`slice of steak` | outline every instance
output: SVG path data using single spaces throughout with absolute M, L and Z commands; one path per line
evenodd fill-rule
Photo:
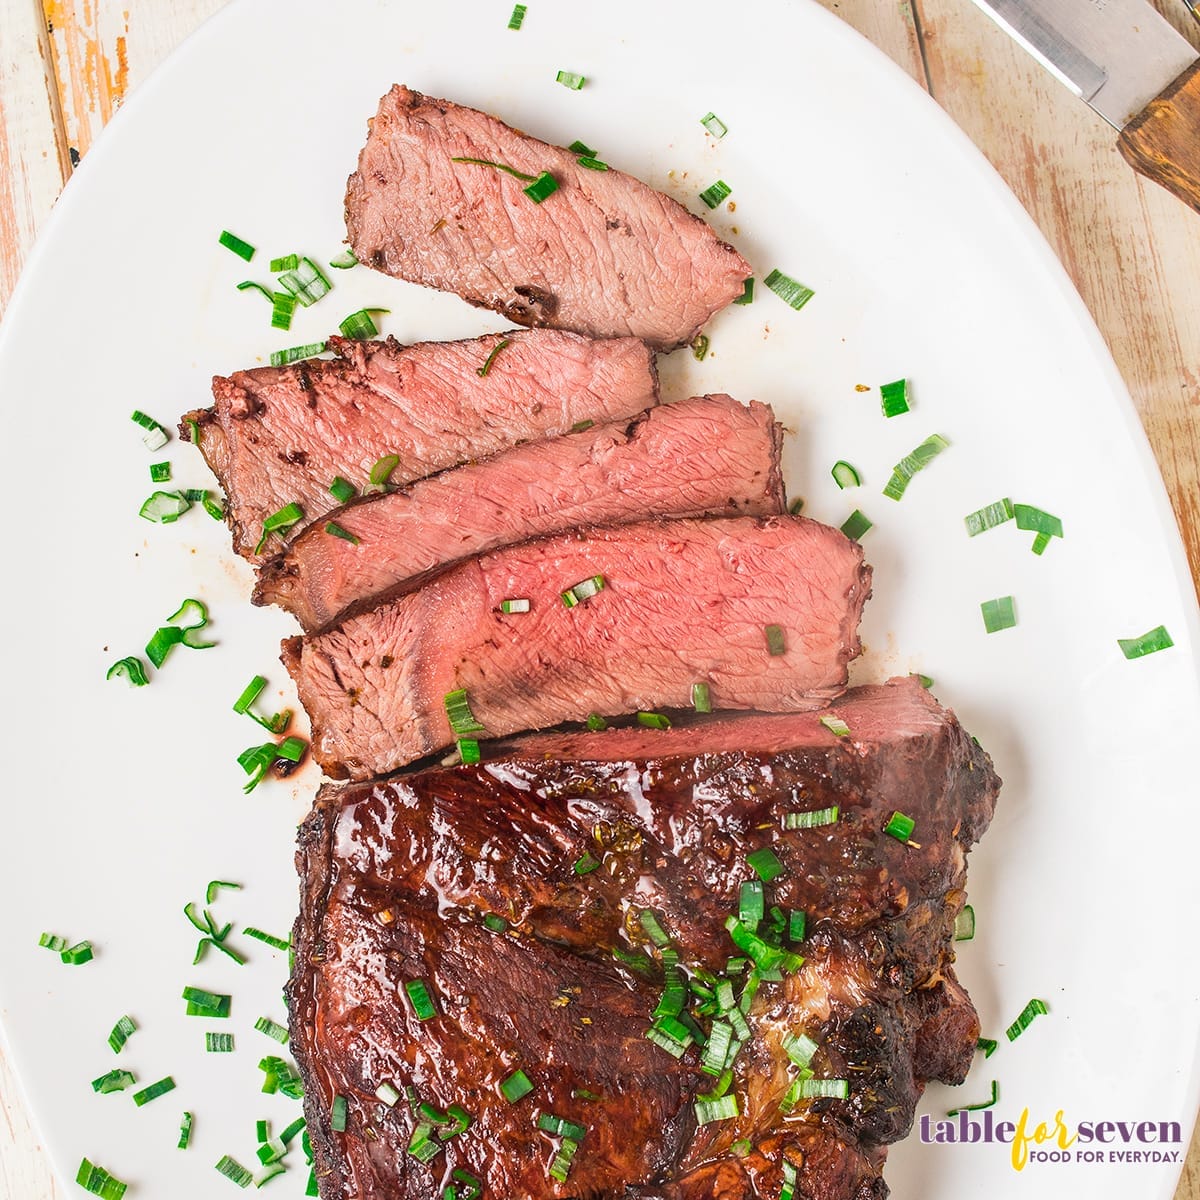
M 315 635 L 284 641 L 282 656 L 313 724 L 313 755 L 330 776 L 360 779 L 382 774 L 447 746 L 465 732 L 461 721 L 452 728 L 445 704 L 448 694 L 464 690 L 475 723 L 491 737 L 602 715 L 691 705 L 693 684 L 707 683 L 715 707 L 789 711 L 821 707 L 846 687 L 848 661 L 859 652 L 857 627 L 871 579 L 859 546 L 834 529 L 800 517 L 657 520 L 612 528 L 589 528 L 508 547 L 459 564 L 420 589 Z M 504 612 L 504 600 L 529 599 L 529 612 Z
M 391 275 L 458 294 L 473 304 L 494 309 L 518 324 L 559 327 L 601 337 L 632 335 L 662 350 L 688 342 L 714 313 L 740 295 L 751 268 L 741 255 L 675 201 L 620 171 L 583 168 L 576 153 L 528 137 L 487 114 L 396 86 L 383 97 L 347 189 L 346 218 L 350 244 L 361 261 Z M 532 178 L 548 172 L 559 186 L 540 204 L 525 194 L 526 183 L 503 166 Z
M 498 744 L 486 762 L 325 789 L 300 832 L 301 905 L 289 999 L 293 1051 L 304 1076 L 306 1113 L 324 1200 L 432 1197 L 464 1171 L 481 1182 L 484 1196 L 628 1197 L 697 1200 L 779 1196 L 786 1162 L 797 1172 L 795 1195 L 832 1200 L 883 1198 L 886 1146 L 906 1135 L 927 1080 L 962 1082 L 980 1029 L 972 1004 L 953 976 L 953 927 L 964 900 L 966 854 L 990 822 L 999 784 L 986 754 L 913 679 L 852 690 L 832 710 L 851 730 L 839 739 L 811 714 L 697 718 L 687 729 L 615 731 L 577 736 L 577 758 L 547 758 L 542 736 Z M 718 1085 L 695 1044 L 671 1053 L 645 1034 L 671 1012 L 710 1042 L 734 1024 L 741 1046 L 727 1069 L 737 1115 L 700 1125 L 694 1099 Z M 779 872 L 763 885 L 759 943 L 733 938 L 726 923 L 757 900 L 748 855 L 770 848 Z M 456 1104 L 472 1119 L 464 1133 L 438 1140 L 424 1163 L 409 1151 L 420 1122 Z M 537 1127 L 547 1113 L 583 1129 L 565 1183 L 547 1178 L 563 1139 Z M 847 1080 L 846 1098 L 791 1095 L 803 1074 L 798 1057 L 819 1081 Z M 435 1013 L 422 1021 L 405 989 L 415 979 L 425 984 Z M 789 815 L 838 807 L 836 821 L 791 829 Z M 916 821 L 908 844 L 884 832 L 897 808 Z M 519 1069 L 533 1088 L 510 1102 L 501 1085 Z M 391 1107 L 376 1099 L 385 1084 L 401 1096 Z M 338 1095 L 346 1107 L 335 1131 L 329 1114 Z M 789 914 L 806 913 L 803 933 Z
M 330 338 L 335 359 L 310 359 L 285 367 L 261 367 L 213 379 L 214 408 L 187 413 L 179 429 L 188 438 L 194 421 L 200 449 L 225 490 L 235 550 L 255 562 L 265 519 L 290 503 L 299 503 L 305 516 L 291 534 L 319 518 L 339 503 L 327 489 L 338 475 L 359 489 L 368 483 L 373 464 L 391 454 L 399 459 L 389 481 L 401 486 L 444 469 L 528 441 L 564 433 L 581 421 L 608 421 L 631 416 L 657 403 L 657 376 L 652 354 L 634 339 L 591 340 L 556 331 L 517 331 L 455 342 L 403 346 L 390 338 L 372 343 Z M 277 553 L 289 533 L 268 539 L 266 554 Z
M 328 515 L 353 540 L 329 532 L 323 519 L 295 539 L 285 553 L 263 565 L 253 599 L 258 604 L 275 603 L 294 613 L 307 632 L 331 622 L 351 606 L 412 590 L 420 577 L 450 562 L 502 546 L 583 525 L 607 525 L 659 516 L 772 515 L 785 511 L 779 458 L 781 430 L 768 407 L 754 402 L 747 408 L 725 395 L 703 397 L 654 408 L 632 420 L 616 422 L 521 446 L 440 474 L 384 496 L 364 498 Z

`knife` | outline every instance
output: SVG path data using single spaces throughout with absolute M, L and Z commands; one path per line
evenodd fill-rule
M 975 0 L 976 4 L 1059 79 L 1120 132 L 1117 144 L 1123 156 L 1138 172 L 1164 187 L 1200 213 L 1200 53 L 1145 0 Z M 1200 0 L 1183 0 L 1194 16 L 1200 17 Z

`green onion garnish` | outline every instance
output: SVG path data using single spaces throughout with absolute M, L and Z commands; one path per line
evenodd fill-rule
M 482 366 L 476 369 L 477 376 L 486 377 L 489 373 L 496 358 L 507 346 L 511 344 L 511 340 L 506 338 L 501 338 L 492 348 Z
M 452 732 L 458 735 L 462 735 L 485 731 L 485 727 L 475 718 L 471 710 L 466 689 L 457 689 L 446 694 L 443 701 L 445 712 Z
M 709 685 L 705 682 L 697 682 L 692 685 L 691 698 L 693 709 L 699 713 L 712 713 L 712 703 Z
M 1048 1014 L 1048 1007 L 1044 1001 L 1036 998 L 1029 1001 L 1012 1025 L 1007 1028 L 1006 1036 L 1009 1041 L 1013 1041 L 1023 1033 L 1036 1016 Z
M 572 90 L 580 90 L 584 85 L 586 81 L 586 77 L 580 74 L 568 71 L 558 70 L 555 81 Z
M 437 1014 L 437 1010 L 426 983 L 418 978 L 406 982 L 404 987 L 418 1020 L 423 1021 L 429 1020 Z
M 346 250 L 333 259 L 329 260 L 329 266 L 342 270 L 348 269 L 358 264 L 358 260 L 353 250 L 348 248 Z
M 977 1039 L 976 1047 L 984 1052 L 984 1057 L 987 1058 L 998 1048 L 998 1042 L 992 1039 L 981 1037 Z
M 817 1043 L 803 1033 L 793 1034 L 789 1032 L 784 1034 L 781 1043 L 790 1060 L 799 1067 L 808 1067 L 818 1048 Z
M 576 860 L 573 865 L 573 873 L 578 876 L 582 876 L 590 873 L 599 868 L 601 864 L 600 860 L 596 858 L 589 852 L 586 852 Z
M 830 1098 L 847 1099 L 849 1092 L 848 1081 L 844 1079 L 806 1079 L 801 1081 L 800 1090 L 801 1097 L 807 1099 Z
M 262 535 L 254 553 L 260 552 L 270 534 L 278 533 L 282 536 L 283 532 L 295 525 L 303 519 L 304 513 L 302 506 L 295 502 L 291 502 L 264 519 Z
M 289 1040 L 289 1033 L 287 1029 L 267 1017 L 261 1017 L 256 1020 L 254 1029 L 265 1034 L 282 1045 L 286 1045 Z
M 489 913 L 483 917 L 483 923 L 486 928 L 495 933 L 505 933 L 509 928 L 509 922 L 497 914 Z
M 758 876 L 764 884 L 769 883 L 784 872 L 784 867 L 772 848 L 768 846 L 760 848 L 746 856 L 746 862 Z
M 341 476 L 337 476 L 329 486 L 328 490 L 340 504 L 345 504 L 357 494 L 354 486 Z
M 998 1081 L 993 1080 L 991 1084 L 991 1094 L 989 1099 L 985 1101 L 962 1106 L 947 1112 L 947 1116 L 953 1117 L 961 1112 L 978 1111 L 992 1107 L 998 1102 L 999 1094 Z
M 775 624 L 768 624 L 764 628 L 769 656 L 780 656 L 786 653 L 785 635 L 782 626 Z
M 558 183 L 549 172 L 542 172 L 537 178 L 523 189 L 524 193 L 532 200 L 539 204 L 558 189 Z
M 880 389 L 881 401 L 881 409 L 884 417 L 890 418 L 910 411 L 907 390 L 907 379 L 900 379 L 881 385 Z
M 819 723 L 821 724 L 837 737 L 844 737 L 849 736 L 851 732 L 850 727 L 841 718 L 830 715 L 826 715 L 819 718 Z
M 839 818 L 839 806 L 831 806 L 824 809 L 784 813 L 783 828 L 787 830 L 804 829 L 836 824 Z
M 134 1094 L 132 1098 L 135 1104 L 140 1107 L 162 1095 L 173 1090 L 176 1086 L 172 1077 L 168 1076 Z
M 312 343 L 272 352 L 269 359 L 270 365 L 275 367 L 288 365 L 295 362 L 324 352 L 327 348 L 327 343 L 323 341 L 319 343 Z
M 168 460 L 163 462 L 150 464 L 149 471 L 152 482 L 168 482 L 171 478 L 171 464 Z
M 638 723 L 644 727 L 662 730 L 667 730 L 671 728 L 671 720 L 665 715 L 660 713 L 640 711 L 637 714 Z
M 324 526 L 324 531 L 329 534 L 356 546 L 360 544 L 360 539 L 355 535 L 334 521 L 327 521 Z
M 286 271 L 279 276 L 279 285 L 293 296 L 296 302 L 305 307 L 310 306 L 329 292 L 332 285 L 322 271 L 311 259 L 304 256 L 294 270 Z
M 290 941 L 267 933 L 253 926 L 245 926 L 243 930 L 243 934 L 269 945 L 278 950 L 288 950 L 291 945 Z
M 441 1148 L 438 1142 L 431 1137 L 434 1127 L 430 1122 L 422 1121 L 415 1127 L 408 1146 L 408 1153 L 415 1158 L 424 1163 L 428 1163 L 439 1153 Z
M 508 598 L 502 600 L 500 607 L 502 613 L 507 614 L 515 614 L 528 613 L 531 609 L 531 601 L 527 598 Z
M 116 1091 L 121 1091 L 136 1082 L 134 1075 L 127 1070 L 115 1069 L 92 1081 L 93 1091 L 102 1094 L 106 1094 Z
M 579 1144 L 574 1138 L 564 1137 L 555 1156 L 548 1170 L 548 1175 L 560 1183 L 565 1183 L 569 1175 L 573 1159 L 578 1149 Z
M 347 1124 L 347 1100 L 345 1096 L 335 1095 L 332 1101 L 330 1112 L 330 1127 L 335 1132 L 344 1132 Z
M 457 1167 L 452 1174 L 452 1178 L 462 1185 L 453 1200 L 479 1200 L 482 1194 L 482 1185 L 481 1181 L 463 1169 Z M 443 1200 L 450 1200 L 445 1196 Z
M 296 299 L 290 292 L 273 292 L 272 297 L 271 327 L 289 331 L 296 304 Z
M 706 1101 L 697 1100 L 694 1106 L 697 1125 L 702 1126 L 717 1121 L 731 1119 L 739 1115 L 739 1109 L 736 1095 L 728 1094 L 718 1099 Z
M 94 949 L 90 941 L 85 940 L 75 944 L 60 952 L 60 958 L 63 963 L 70 965 L 81 965 L 93 959 L 94 955 Z
M 481 762 L 481 748 L 478 740 L 461 738 L 456 740 L 458 752 L 462 763 L 466 765 L 473 765 Z
M 229 1017 L 232 998 L 228 995 L 214 993 L 192 986 L 185 986 L 182 992 L 182 997 L 188 1004 L 187 1015 L 196 1015 L 217 1018 Z
M 182 515 L 191 509 L 192 504 L 182 492 L 154 491 L 139 508 L 139 516 L 153 523 L 166 524 L 174 523 Z
M 976 925 L 975 913 L 972 905 L 968 904 L 956 915 L 954 927 L 954 941 L 968 941 L 973 939 L 975 935 Z
M 791 910 L 788 915 L 787 930 L 787 939 L 794 943 L 801 943 L 806 937 L 806 913 L 802 910 Z
M 902 842 L 908 842 L 915 828 L 915 821 L 907 815 L 898 811 L 894 811 L 888 821 L 883 832 Z
M 522 4 L 516 4 L 510 17 L 507 28 L 511 30 L 520 30 L 527 11 L 527 6 Z
M 286 709 L 267 719 L 252 711 L 252 705 L 268 683 L 265 677 L 256 675 L 245 688 L 232 707 L 235 713 L 248 716 L 270 732 L 281 733 L 286 729 L 292 718 L 292 710 Z M 226 883 L 222 881 L 213 881 L 209 887 L 208 903 L 213 903 L 216 887 L 229 887 L 240 888 L 241 885 Z
M 514 1103 L 533 1091 L 533 1084 L 522 1069 L 517 1069 L 500 1084 L 500 1090 L 505 1099 L 510 1103 Z
M 223 246 L 247 262 L 252 259 L 256 251 L 255 247 L 227 230 L 223 230 L 219 237 L 219 244 Z
M 746 305 L 753 302 L 754 294 L 754 277 L 749 277 L 744 280 L 743 292 L 740 296 L 734 299 L 732 303 L 736 305 Z
M 730 185 L 719 179 L 699 194 L 699 198 L 709 209 L 714 209 L 726 199 L 731 193 Z
M 968 535 L 973 537 L 985 531 L 1005 523 L 1014 518 L 1014 506 L 1010 498 L 1003 498 L 968 515 L 964 519 Z
M 590 170 L 603 171 L 610 170 L 607 163 L 591 156 L 582 156 L 577 159 L 578 165 Z
M 228 1155 L 223 1155 L 216 1165 L 216 1170 L 241 1188 L 247 1187 L 253 1180 L 252 1173 Z
M 134 422 L 143 428 L 143 442 L 148 449 L 157 450 L 166 444 L 169 439 L 169 432 L 160 423 L 139 410 L 134 410 L 130 417 Z
M 451 162 L 486 166 L 499 170 L 525 182 L 535 181 L 536 177 L 520 171 L 510 165 L 494 161 L 470 157 L 451 157 Z
M 269 265 L 269 270 L 273 273 L 277 273 L 285 271 L 294 270 L 299 266 L 300 258 L 298 254 L 293 253 L 282 257 L 271 259 Z
M 841 489 L 858 486 L 862 483 L 860 477 L 854 466 L 843 460 L 838 460 L 833 466 L 831 470 L 832 477 Z
M 783 1180 L 781 1187 L 779 1200 L 793 1200 L 798 1173 L 797 1167 L 786 1158 L 781 1161 Z
M 234 1051 L 234 1034 L 206 1031 L 205 1036 L 205 1046 L 206 1052 L 215 1053 L 225 1053 Z
M 722 138 L 727 134 L 728 130 L 727 126 L 711 111 L 701 118 L 700 122 L 709 134 L 718 139 Z
M 667 947 L 670 943 L 670 937 L 663 929 L 654 911 L 650 909 L 644 909 L 639 914 L 639 922 L 651 941 L 658 947 Z
M 812 298 L 815 293 L 800 282 L 774 268 L 764 279 L 765 285 L 794 309 L 799 310 Z
M 582 157 L 595 157 L 599 152 L 578 139 L 570 144 L 568 148 L 572 153 Z
M 900 500 L 913 476 L 924 468 L 950 444 L 942 435 L 933 434 L 895 465 L 892 476 L 883 490 L 884 495 L 895 500 Z
M 63 937 L 49 933 L 43 932 L 39 938 L 38 945 L 43 948 L 47 948 L 56 953 L 60 953 L 67 948 L 67 939 Z
M 178 1149 L 187 1149 L 190 1143 L 193 1121 L 193 1114 L 189 1111 L 185 1111 L 182 1116 L 178 1141 L 177 1146 Z
M 1161 625 L 1138 637 L 1125 639 L 1116 639 L 1126 659 L 1131 660 L 1172 647 L 1174 643 L 1165 626 Z
M 1017 528 L 1028 531 L 1032 531 L 1047 538 L 1063 537 L 1063 527 L 1060 519 L 1035 507 L 1022 504 L 1013 504 L 1013 511 L 1016 521 Z
M 568 1137 L 577 1141 L 582 1141 L 586 1135 L 586 1127 L 582 1126 L 549 1112 L 540 1112 L 536 1123 L 538 1128 L 555 1136 Z
M 583 580 L 562 592 L 561 595 L 564 605 L 569 608 L 575 607 L 582 601 L 592 598 L 607 585 L 603 575 L 597 575 L 587 579 Z
M 91 1163 L 87 1158 L 83 1158 L 76 1177 L 76 1182 L 90 1193 L 99 1196 L 104 1200 L 119 1200 L 123 1197 L 128 1185 L 112 1176 L 105 1170 Z
M 763 879 L 755 879 L 740 884 L 738 916 L 739 920 L 748 926 L 755 927 L 763 920 L 765 913 L 765 892 Z
M 111 666 L 106 674 L 106 680 L 116 678 L 125 678 L 131 686 L 137 687 L 145 686 L 148 682 L 142 662 L 137 656 L 129 656 L 119 660 Z
M 710 344 L 710 340 L 708 336 L 704 334 L 698 334 L 692 341 L 690 345 L 694 358 L 698 361 L 703 361 L 707 355 Z
M 803 510 L 805 502 L 803 497 L 797 497 L 790 501 L 788 508 L 789 515 L 798 516 Z
M 389 314 L 390 310 L 379 308 L 364 308 L 348 315 L 339 325 L 339 329 L 343 336 L 355 340 L 366 340 L 376 337 L 379 331 L 372 314 Z
M 256 290 L 264 296 L 268 301 L 273 303 L 274 295 L 271 289 L 260 283 L 250 280 L 244 280 L 236 285 L 237 290 L 241 291 L 252 290 Z
M 608 728 L 608 722 L 601 714 L 593 712 L 588 715 L 586 722 L 586 726 L 589 731 L 595 732 L 602 731 Z
M 873 522 L 859 510 L 855 509 L 840 527 L 844 535 L 852 540 L 859 540 L 873 526 Z
M 986 632 L 992 633 L 1013 627 L 1017 624 L 1014 598 L 1010 595 L 981 602 L 981 610 Z
M 386 1106 L 390 1108 L 395 1106 L 400 1098 L 400 1092 L 389 1082 L 383 1082 L 376 1088 L 375 1093 L 376 1097 Z
M 126 1043 L 129 1037 L 137 1028 L 136 1024 L 130 1015 L 122 1015 L 114 1026 L 108 1037 L 108 1044 L 114 1053 L 119 1053 Z

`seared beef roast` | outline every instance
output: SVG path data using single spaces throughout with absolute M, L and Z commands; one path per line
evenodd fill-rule
M 417 591 L 309 637 L 285 640 L 283 658 L 313 724 L 313 754 L 329 776 L 360 779 L 387 772 L 448 745 L 474 725 L 493 737 L 604 714 L 690 705 L 694 684 L 706 683 L 715 707 L 784 711 L 821 707 L 845 688 L 848 661 L 859 652 L 857 628 L 871 579 L 859 546 L 838 531 L 801 517 L 654 521 L 548 537 L 466 560 Z M 446 708 L 449 695 L 465 689 L 469 714 L 452 725 Z M 529 600 L 529 611 L 505 612 L 505 600 Z
M 654 408 L 630 421 L 620 421 L 525 445 L 446 472 L 387 495 L 361 499 L 328 515 L 355 542 L 327 531 L 325 519 L 311 526 L 283 554 L 263 565 L 254 596 L 255 604 L 275 603 L 293 612 L 307 632 L 328 623 L 349 607 L 373 597 L 410 591 L 421 575 L 452 561 L 526 539 L 589 524 L 613 524 L 659 516 L 770 515 L 785 511 L 779 460 L 780 429 L 768 407 L 753 402 L 748 408 L 721 394 Z
M 622 172 L 581 167 L 577 153 L 530 138 L 485 114 L 396 85 L 381 101 L 346 194 L 346 218 L 350 244 L 360 261 L 394 276 L 456 293 L 521 325 L 562 327 L 598 337 L 633 336 L 666 350 L 689 341 L 711 316 L 741 294 L 751 268 L 739 254 L 675 201 Z M 559 186 L 541 203 L 534 203 L 510 169 L 532 178 L 548 172 Z
M 522 442 L 563 433 L 585 419 L 600 422 L 634 415 L 657 402 L 657 379 L 653 357 L 644 345 L 632 339 L 596 341 L 553 331 L 522 331 L 455 342 L 402 346 L 392 339 L 370 343 L 330 338 L 337 359 L 310 359 L 285 367 L 261 367 L 213 379 L 214 408 L 186 414 L 180 429 L 188 437 L 194 421 L 201 451 L 225 489 L 236 551 L 254 561 L 265 518 L 294 502 L 301 506 L 305 518 L 283 537 L 288 537 L 338 505 L 328 489 L 338 475 L 361 490 L 377 460 L 394 454 L 399 460 L 389 479 L 397 486 Z M 285 540 L 273 534 L 263 547 L 267 555 L 277 553 Z M 489 356 L 507 341 L 481 376 Z
M 913 679 L 850 691 L 830 712 L 850 728 L 839 738 L 813 714 L 698 717 L 686 728 L 538 736 L 491 745 L 485 762 L 325 790 L 299 833 L 302 900 L 289 993 L 292 1047 L 304 1075 L 306 1113 L 324 1200 L 428 1200 L 446 1189 L 489 1197 L 632 1197 L 691 1200 L 779 1197 L 787 1171 L 800 1198 L 880 1200 L 887 1145 L 906 1135 L 927 1080 L 962 1081 L 973 1055 L 979 1022 L 953 971 L 953 922 L 964 901 L 965 855 L 989 823 L 999 783 L 986 754 Z M 916 822 L 907 843 L 884 831 L 895 809 Z M 718 1120 L 696 1095 L 725 1089 Z M 519 1070 L 528 1078 L 529 1091 L 501 1089 Z

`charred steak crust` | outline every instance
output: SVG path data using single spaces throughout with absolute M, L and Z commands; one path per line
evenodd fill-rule
M 601 337 L 634 336 L 661 350 L 687 343 L 712 315 L 740 295 L 751 268 L 741 255 L 677 202 L 617 169 L 598 171 L 581 167 L 574 153 L 527 136 L 487 114 L 396 85 L 381 100 L 355 171 L 348 181 L 345 210 L 350 243 L 360 261 L 391 275 L 458 294 L 472 304 L 496 310 L 518 324 L 555 326 Z M 454 159 L 500 163 L 530 176 L 551 173 L 559 187 L 543 204 L 532 203 L 523 192 L 523 182 L 494 167 Z
M 292 540 L 286 552 L 262 564 L 253 599 L 256 604 L 275 603 L 293 613 L 307 632 L 415 589 L 441 568 L 474 554 L 583 525 L 606 525 L 664 516 L 768 516 L 786 511 L 780 462 L 781 430 L 770 407 L 754 402 L 746 407 L 726 395 L 711 395 L 660 405 L 636 416 L 516 447 L 445 472 L 381 496 L 362 496 L 333 511 Z M 326 518 L 354 536 L 355 542 L 328 534 Z
M 302 900 L 289 998 L 293 1049 L 306 1080 L 306 1111 L 324 1200 L 434 1197 L 456 1166 L 484 1180 L 487 1195 L 702 1198 L 778 1195 L 784 1156 L 798 1168 L 796 1194 L 830 1200 L 881 1200 L 886 1146 L 906 1134 L 927 1080 L 961 1081 L 979 1035 L 974 1009 L 953 975 L 953 923 L 964 902 L 965 855 L 990 822 L 999 784 L 986 753 L 912 679 L 851 691 L 833 708 L 853 732 L 838 739 L 812 714 L 707 718 L 681 730 L 579 735 L 577 760 L 544 756 L 545 736 L 498 744 L 496 756 L 475 767 L 441 768 L 323 791 L 299 835 Z M 738 1117 L 697 1128 L 691 1100 L 712 1086 L 693 1049 L 677 1061 L 643 1037 L 664 984 L 660 966 L 646 975 L 613 959 L 614 947 L 656 961 L 638 917 L 652 908 L 684 964 L 720 973 L 736 950 L 723 925 L 749 878 L 746 853 L 770 844 L 785 868 L 769 885 L 770 903 L 809 915 L 799 970 L 761 985 L 746 1016 L 754 1033 L 734 1063 Z M 475 1121 L 427 1167 L 406 1153 L 416 1119 L 405 1101 L 383 1110 L 373 1094 L 385 1079 L 443 1110 L 461 1102 Z M 795 1074 L 781 1045 L 786 1033 L 805 1033 L 820 1047 L 811 1063 L 818 1077 L 850 1080 L 849 1098 L 804 1100 L 784 1118 L 778 1107 Z M 538 1112 L 553 1112 L 587 1128 L 566 1185 L 545 1178 L 555 1147 L 533 1125 Z M 402 985 L 413 977 L 427 980 L 439 1012 L 423 1023 L 407 1008 Z M 835 825 L 782 831 L 783 814 L 835 805 L 842 811 Z M 519 1066 L 530 1076 L 535 1091 L 514 1105 L 499 1097 L 498 1084 Z M 882 831 L 895 808 L 917 820 L 913 846 Z M 346 1132 L 333 1134 L 328 1114 L 335 1094 L 349 1102 Z M 580 876 L 572 866 L 587 852 L 601 867 Z M 742 1138 L 753 1144 L 744 1156 L 730 1150 Z

